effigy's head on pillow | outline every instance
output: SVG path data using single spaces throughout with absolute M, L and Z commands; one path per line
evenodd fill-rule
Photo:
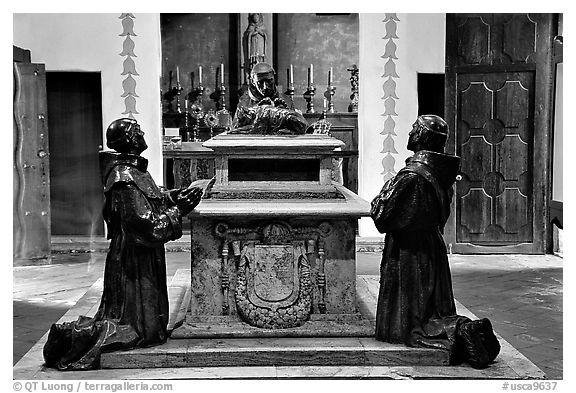
M 274 135 L 298 135 L 305 134 L 308 127 L 307 123 L 303 116 L 298 112 L 283 108 L 276 107 L 273 105 L 259 105 L 251 107 L 241 107 L 237 109 L 235 118 L 236 120 L 232 130 L 229 131 L 230 134 L 251 134 Z

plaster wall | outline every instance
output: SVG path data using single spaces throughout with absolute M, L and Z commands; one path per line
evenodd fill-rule
M 370 202 L 378 193 L 386 180 L 390 179 L 403 166 L 405 161 L 411 154 L 406 148 L 408 134 L 418 113 L 417 73 L 444 73 L 445 61 L 445 14 L 371 14 L 360 14 L 359 103 L 359 195 Z M 360 236 L 367 237 L 384 236 L 376 231 L 371 218 L 363 218 L 360 222 Z
M 122 36 L 123 26 L 120 14 L 93 13 L 73 14 L 66 13 L 26 14 L 13 14 L 13 44 L 24 49 L 30 49 L 33 63 L 44 63 L 47 71 L 73 71 L 100 72 L 102 81 L 102 105 L 103 141 L 105 141 L 105 129 L 115 119 L 128 116 L 122 113 L 126 111 L 123 82 L 128 76 L 123 74 L 123 63 L 127 57 L 121 55 L 126 36 Z M 130 37 L 134 43 L 132 58 L 137 74 L 132 76 L 136 82 L 135 91 L 136 111 L 133 115 L 145 132 L 149 149 L 142 154 L 149 160 L 149 171 L 158 185 L 163 183 L 162 166 L 162 133 L 159 98 L 161 67 L 160 29 L 159 14 L 134 14 L 133 31 L 136 35 Z

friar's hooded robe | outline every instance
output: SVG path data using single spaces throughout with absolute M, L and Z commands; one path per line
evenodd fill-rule
M 44 358 L 47 366 L 65 370 L 84 370 L 98 368 L 101 352 L 163 344 L 168 338 L 167 326 L 169 316 L 164 243 L 182 236 L 182 220 L 180 211 L 175 205 L 171 193 L 161 191 L 147 171 L 148 160 L 138 155 L 102 151 L 100 158 L 105 197 L 105 204 L 103 214 L 108 230 L 108 237 L 111 241 L 106 260 L 102 298 L 98 311 L 93 318 L 82 316 L 76 321 L 53 325 L 44 348 Z
M 376 339 L 383 341 L 408 345 L 449 350 L 451 364 L 462 362 L 461 348 L 457 345 L 456 334 L 458 326 L 469 319 L 456 314 L 450 271 L 446 247 L 442 237 L 443 229 L 450 213 L 450 202 L 453 194 L 452 187 L 459 169 L 459 157 L 423 150 L 406 159 L 406 166 L 393 178 L 386 183 L 371 205 L 371 215 L 378 230 L 386 234 L 381 266 L 380 286 L 376 320 Z

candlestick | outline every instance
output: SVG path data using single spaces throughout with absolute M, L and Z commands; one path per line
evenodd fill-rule
M 311 64 L 310 67 L 309 72 L 310 70 L 309 77 L 309 85 L 313 85 L 314 83 L 313 75 L 314 73 L 313 68 L 313 64 Z
M 179 76 L 178 69 L 177 70 L 177 80 L 175 89 L 176 101 L 176 109 L 177 113 L 182 113 L 181 111 L 181 107 L 179 99 L 180 96 L 182 91 L 183 91 L 183 87 L 181 85 L 179 80 Z
M 325 104 L 323 105 L 326 105 L 326 100 L 328 105 L 327 111 L 328 113 L 332 113 L 336 112 L 334 110 L 333 97 L 335 93 L 336 87 L 332 86 L 328 86 L 326 91 L 324 93 L 325 101 L 324 99 Z
M 315 113 L 314 107 L 314 103 L 313 96 L 314 98 L 316 88 L 313 85 L 309 84 L 306 91 L 303 96 L 307 103 L 307 109 L 306 113 Z
M 180 129 L 180 134 L 182 137 L 182 141 L 187 142 L 191 141 L 191 136 L 189 130 L 190 130 L 189 117 L 189 113 L 188 109 L 189 107 L 189 103 L 188 98 L 185 98 L 184 109 L 184 117 L 185 121 L 184 123 L 184 127 Z
M 202 85 L 202 66 L 199 66 L 198 70 L 199 78 L 199 85 Z
M 287 85 L 288 83 L 287 90 L 283 93 L 290 97 L 290 103 L 291 101 L 290 109 L 294 110 L 294 96 L 295 90 L 293 82 L 293 66 L 291 63 L 290 66 L 287 70 Z
M 221 83 L 223 86 L 224 82 L 224 64 L 221 63 L 220 65 L 220 69 Z

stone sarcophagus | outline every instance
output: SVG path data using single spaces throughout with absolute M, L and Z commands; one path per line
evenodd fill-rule
M 333 180 L 333 152 L 344 143 L 327 135 L 277 136 L 221 134 L 203 144 L 215 153 L 215 181 L 205 193 L 203 201 L 190 216 L 192 249 L 190 303 L 185 323 L 173 333 L 173 337 L 253 336 L 362 335 L 374 334 L 372 328 L 362 320 L 357 304 L 355 242 L 358 217 L 369 215 L 369 204 Z

